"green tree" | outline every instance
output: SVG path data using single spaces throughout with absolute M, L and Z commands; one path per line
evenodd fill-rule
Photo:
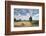
M 32 21 L 32 17 L 30 15 L 29 20 Z
M 16 21 L 15 17 L 14 20 L 15 21 Z

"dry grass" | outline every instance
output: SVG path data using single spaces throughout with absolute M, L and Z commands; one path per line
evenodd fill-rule
M 26 22 L 22 21 L 24 22 L 15 22 L 14 25 L 16 27 L 24 27 L 22 26 L 27 27 L 28 27 L 32 26 L 32 22 Z

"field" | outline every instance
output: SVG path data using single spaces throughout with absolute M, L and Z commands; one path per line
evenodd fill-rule
M 32 26 L 32 22 L 29 22 L 25 21 L 27 22 L 24 21 L 22 22 L 17 22 L 13 23 L 15 24 L 15 27 L 24 27 L 22 26 L 27 27 L 28 27 Z
M 14 27 L 27 27 L 38 26 L 39 25 L 39 21 L 37 20 L 38 21 L 34 20 L 32 21 L 15 21 L 14 23 Z
M 33 20 L 32 23 L 33 28 L 34 27 L 39 26 L 39 20 Z

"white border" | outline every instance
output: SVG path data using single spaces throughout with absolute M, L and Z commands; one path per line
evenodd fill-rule
M 14 31 L 21 31 L 32 30 L 42 30 L 42 7 L 40 6 L 28 6 L 16 5 L 11 5 L 11 32 Z M 32 9 L 39 9 L 39 27 L 14 27 L 14 8 L 21 8 Z

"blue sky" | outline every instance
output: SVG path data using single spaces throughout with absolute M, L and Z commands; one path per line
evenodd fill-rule
M 37 9 L 25 9 L 21 8 L 17 8 L 15 9 L 14 10 L 14 16 L 17 20 L 21 19 L 22 20 L 29 20 L 30 15 L 32 18 L 32 20 L 38 20 L 39 18 L 39 10 Z

